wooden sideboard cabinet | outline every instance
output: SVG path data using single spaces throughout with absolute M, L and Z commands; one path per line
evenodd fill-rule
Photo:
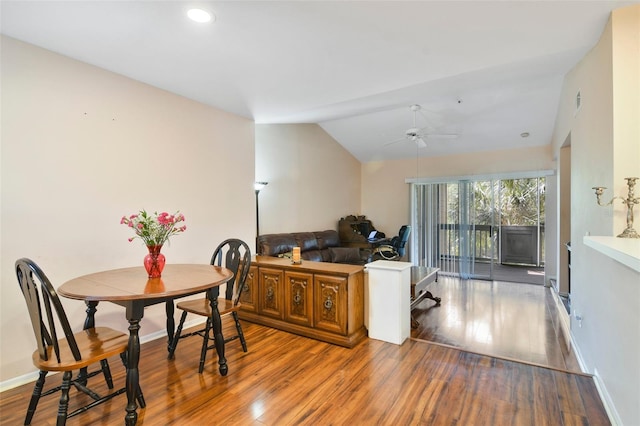
M 265 256 L 255 256 L 249 274 L 241 299 L 241 309 L 238 315 L 241 319 L 350 348 L 354 346 L 367 335 L 364 325 L 364 266 L 305 261 L 298 265 L 291 264 L 291 260 Z

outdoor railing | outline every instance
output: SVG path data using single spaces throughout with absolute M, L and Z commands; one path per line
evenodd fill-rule
M 499 261 L 499 252 L 509 248 L 500 247 L 501 242 L 500 233 L 501 227 L 488 225 L 439 224 L 438 228 L 439 236 L 439 260 L 451 260 L 459 257 L 459 244 L 461 236 L 461 230 L 466 233 L 470 228 L 471 232 L 467 235 L 471 240 L 471 245 L 475 259 L 480 262 Z M 544 235 L 544 227 L 540 226 L 539 244 L 543 247 Z M 544 250 L 540 249 L 540 258 L 544 260 Z M 509 226 L 502 226 L 503 229 Z

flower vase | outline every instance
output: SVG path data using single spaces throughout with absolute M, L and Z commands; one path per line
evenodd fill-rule
M 144 265 L 147 272 L 149 278 L 159 278 L 165 265 L 166 259 L 164 255 L 160 252 L 163 245 L 153 245 L 151 246 L 147 246 L 149 253 L 145 256 L 144 261 Z

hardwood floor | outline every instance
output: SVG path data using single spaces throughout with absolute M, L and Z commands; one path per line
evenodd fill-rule
M 173 360 L 167 360 L 166 342 L 162 338 L 142 345 L 140 365 L 142 386 L 147 404 L 146 409 L 139 409 L 138 425 L 330 425 L 575 425 L 603 425 L 610 424 L 591 377 L 494 358 L 426 342 L 410 339 L 400 346 L 367 338 L 351 350 L 243 321 L 249 352 L 243 353 L 237 341 L 227 345 L 228 375 L 222 378 L 217 371 L 216 357 L 210 355 L 202 375 L 197 374 L 200 342 L 196 337 L 182 341 Z M 0 393 L 0 425 L 22 425 L 33 383 Z M 122 396 L 69 420 L 68 425 L 121 425 L 125 414 L 126 396 Z M 54 425 L 58 396 L 52 396 L 41 401 L 32 425 Z M 116 384 L 124 382 L 124 371 L 118 358 L 110 361 Z M 71 406 L 86 398 L 72 390 Z M 104 391 L 104 381 L 97 375 L 90 383 L 98 384 L 98 391 Z M 57 383 L 61 377 L 52 375 L 48 382 Z M 225 321 L 225 330 L 232 325 Z
M 435 306 L 435 302 L 425 299 L 411 312 L 420 325 L 417 329 L 412 330 L 412 337 L 433 342 L 445 344 L 482 354 L 506 358 L 564 370 L 581 372 L 576 356 L 566 345 L 563 338 L 556 306 L 549 288 L 537 285 L 492 281 L 462 280 L 452 277 L 440 276 L 437 283 L 431 284 L 428 289 L 436 296 L 441 297 L 442 301 L 440 306 Z

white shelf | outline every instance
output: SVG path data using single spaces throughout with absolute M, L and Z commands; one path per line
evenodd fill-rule
M 599 236 L 585 236 L 583 239 L 584 244 L 633 269 L 640 273 L 640 239 L 635 239 Z

